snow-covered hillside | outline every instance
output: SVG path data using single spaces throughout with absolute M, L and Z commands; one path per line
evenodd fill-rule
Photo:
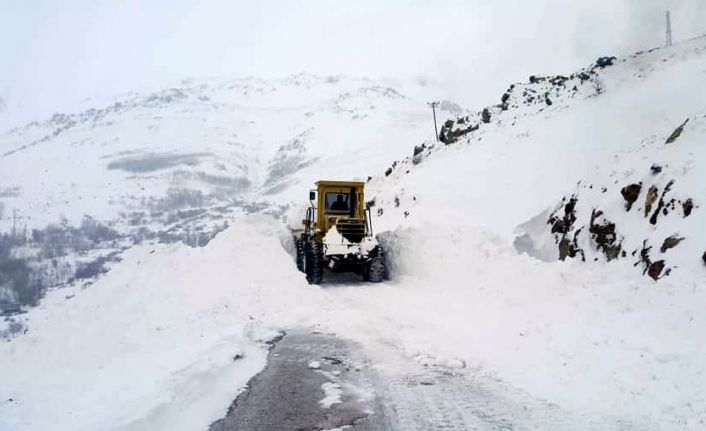
M 52 118 L 13 129 L 0 138 L 0 235 L 13 232 L 12 238 L 4 238 L 4 248 L 14 248 L 14 267 L 25 266 L 27 270 L 14 272 L 9 278 L 14 299 L 24 303 L 34 303 L 45 288 L 85 279 L 105 270 L 106 263 L 120 259 L 117 253 L 141 241 L 182 242 L 201 247 L 226 227 L 232 213 L 262 211 L 277 215 L 286 209 L 289 201 L 259 202 L 259 196 L 284 192 L 296 186 L 307 191 L 311 181 L 296 174 L 308 166 L 320 175 L 364 179 L 367 172 L 379 171 L 391 156 L 402 152 L 408 143 L 433 134 L 425 104 L 373 81 L 335 76 L 323 77 L 301 74 L 277 80 L 243 79 L 222 81 L 190 79 L 174 87 L 147 94 L 122 95 L 106 106 L 92 108 L 77 114 L 55 114 Z M 96 228 L 105 234 L 95 236 Z
M 449 145 L 429 139 L 429 113 L 424 104 L 370 81 L 298 76 L 279 81 L 192 82 L 148 96 L 129 96 L 105 109 L 64 116 L 13 131 L 0 141 L 4 208 L 18 207 L 40 227 L 64 214 L 76 222 L 89 213 L 119 232 L 170 229 L 169 213 L 202 208 L 188 217 L 190 226 L 227 221 L 230 226 L 201 249 L 177 243 L 157 244 L 159 237 L 126 247 L 110 272 L 86 284 L 50 290 L 45 299 L 21 318 L 28 331 L 0 344 L 0 401 L 0 429 L 203 429 L 223 415 L 236 391 L 262 364 L 264 344 L 276 330 L 294 327 L 314 328 L 356 340 L 372 352 L 399 351 L 410 361 L 453 371 L 459 379 L 491 378 L 501 391 L 514 394 L 517 405 L 555 405 L 558 417 L 537 425 L 515 417 L 516 429 L 702 429 L 706 416 L 706 347 L 699 341 L 706 328 L 705 212 L 706 187 L 699 177 L 706 159 L 706 38 L 678 45 L 619 58 L 606 57 L 571 75 L 528 79 L 509 88 L 493 107 L 451 115 L 442 132 Z M 293 264 L 287 224 L 302 216 L 296 210 L 314 179 L 367 178 L 374 225 L 389 253 L 391 280 L 380 286 L 337 278 L 319 287 L 309 286 Z M 660 259 L 666 262 L 654 279 L 642 274 Z M 670 248 L 660 249 L 669 238 L 685 238 Z M 669 139 L 688 118 L 678 138 Z M 687 216 L 684 205 L 690 198 L 693 205 Z M 6 209 L 4 227 L 11 227 Z

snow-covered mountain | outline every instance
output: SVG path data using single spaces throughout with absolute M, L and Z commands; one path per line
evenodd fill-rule
M 100 278 L 89 270 L 87 279 L 66 275 L 67 287 L 50 290 L 40 304 L 16 321 L 10 342 L 0 344 L 0 400 L 0 429 L 202 429 L 223 415 L 234 394 L 263 364 L 263 345 L 275 330 L 297 326 L 332 332 L 375 350 L 395 349 L 409 359 L 465 380 L 488 375 L 520 405 L 539 400 L 555 407 L 556 420 L 534 423 L 514 416 L 516 429 L 700 429 L 706 419 L 706 349 L 699 341 L 706 327 L 705 212 L 706 187 L 699 177 L 706 155 L 703 143 L 706 133 L 706 38 L 623 57 L 603 57 L 569 76 L 529 77 L 498 96 L 498 105 L 471 112 L 443 102 L 442 142 L 434 142 L 427 105 L 369 80 L 301 75 L 278 80 L 191 81 L 153 94 L 125 96 L 105 107 L 21 127 L 0 138 L 0 199 L 5 209 L 1 227 L 7 232 L 25 224 L 40 231 L 10 258 L 52 260 L 46 246 L 57 230 L 43 228 L 65 216 L 64 230 L 79 238 L 70 258 L 84 259 L 101 248 L 118 253 Z M 378 287 L 337 279 L 320 287 L 309 287 L 292 262 L 287 224 L 296 223 L 312 182 L 321 178 L 365 178 L 376 229 L 388 250 L 392 280 Z M 178 243 L 198 228 L 208 237 L 195 248 Z
M 298 181 L 290 175 L 318 161 L 324 164 L 341 153 L 354 154 L 362 166 L 380 158 L 376 147 L 383 146 L 391 153 L 402 150 L 400 142 L 416 139 L 428 114 L 423 104 L 406 97 L 394 89 L 366 80 L 301 74 L 278 80 L 241 79 L 228 81 L 198 80 L 184 81 L 179 86 L 144 95 L 130 95 L 118 98 L 113 104 L 75 114 L 56 114 L 49 120 L 14 129 L 0 138 L 3 189 L 16 191 L 3 199 L 5 206 L 19 210 L 20 217 L 33 227 L 55 222 L 62 216 L 76 223 L 86 214 L 101 220 L 111 220 L 165 204 L 171 192 L 188 190 L 202 193 L 205 199 L 225 203 L 241 197 L 247 192 L 283 189 Z M 339 173 L 361 177 L 361 172 Z M 331 155 L 331 147 L 342 149 Z M 5 217 L 2 223 L 6 229 L 9 219 Z

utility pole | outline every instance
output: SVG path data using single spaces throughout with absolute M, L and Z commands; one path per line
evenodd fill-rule
M 666 11 L 666 46 L 671 46 L 672 44 L 672 34 L 671 21 L 670 10 Z
M 435 111 L 436 106 L 438 106 L 440 102 L 436 101 L 432 101 L 434 102 L 429 102 L 426 104 L 432 108 L 434 124 L 435 132 L 435 138 L 437 142 L 439 140 L 439 136 Z

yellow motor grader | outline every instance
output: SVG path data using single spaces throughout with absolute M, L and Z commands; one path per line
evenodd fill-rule
M 309 198 L 311 205 L 307 209 L 302 230 L 295 232 L 295 239 L 298 269 L 306 274 L 307 281 L 311 284 L 318 284 L 322 281 L 325 267 L 335 271 L 348 271 L 361 275 L 365 281 L 382 282 L 386 272 L 384 251 L 373 235 L 370 212 L 366 207 L 364 197 L 364 183 L 349 181 L 318 181 L 315 189 L 311 190 Z

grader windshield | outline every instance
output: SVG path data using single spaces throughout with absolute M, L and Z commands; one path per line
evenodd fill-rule
M 351 194 L 349 193 L 328 192 L 325 196 L 325 207 L 327 213 L 349 213 L 351 206 Z

